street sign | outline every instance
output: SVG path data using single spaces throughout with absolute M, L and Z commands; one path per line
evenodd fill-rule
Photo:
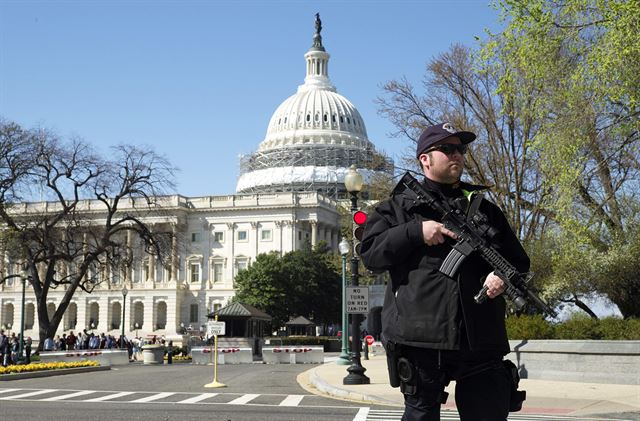
M 369 290 L 367 286 L 363 287 L 346 287 L 347 309 L 347 313 L 352 314 L 367 314 L 369 310 Z
M 222 322 L 210 321 L 208 322 L 207 323 L 207 338 L 209 338 L 213 336 L 224 335 L 225 335 L 225 322 Z
M 372 335 L 368 335 L 364 338 L 367 344 L 368 345 L 372 345 L 374 342 L 374 337 Z

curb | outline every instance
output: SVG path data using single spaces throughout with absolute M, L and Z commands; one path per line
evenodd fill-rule
M 351 391 L 333 386 L 326 382 L 326 381 L 316 374 L 316 369 L 309 370 L 309 381 L 313 387 L 314 387 L 319 391 L 329 396 L 346 400 L 365 403 L 389 406 L 399 407 L 398 403 L 393 401 L 382 398 L 372 395 Z
M 106 371 L 112 368 L 109 366 L 98 366 L 96 367 L 84 367 L 60 369 L 36 371 L 24 373 L 16 373 L 0 375 L 0 381 L 7 381 L 25 379 L 47 377 L 61 375 L 73 374 L 100 371 Z

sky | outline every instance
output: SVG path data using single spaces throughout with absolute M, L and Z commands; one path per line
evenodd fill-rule
M 388 135 L 395 129 L 377 111 L 375 99 L 382 94 L 381 84 L 404 76 L 419 85 L 427 62 L 456 43 L 476 45 L 475 36 L 483 37 L 485 28 L 497 28 L 497 12 L 488 6 L 488 0 L 410 1 L 249 1 L 195 0 L 173 1 L 66 1 L 0 0 L 0 117 L 28 128 L 47 128 L 65 138 L 81 137 L 107 154 L 109 147 L 120 143 L 150 145 L 179 168 L 176 192 L 186 196 L 233 195 L 239 172 L 239 155 L 253 153 L 264 138 L 271 115 L 305 81 L 305 55 L 313 41 L 315 13 L 321 13 L 323 45 L 330 54 L 329 75 L 338 92 L 355 104 L 365 122 L 371 142 L 396 160 L 411 144 Z

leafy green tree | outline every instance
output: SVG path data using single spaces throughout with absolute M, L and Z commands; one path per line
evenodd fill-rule
M 237 274 L 235 279 L 236 291 L 235 300 L 257 307 L 273 317 L 272 323 L 274 328 L 282 327 L 291 317 L 304 316 L 319 325 L 338 321 L 340 316 L 341 294 L 341 277 L 333 261 L 333 257 L 324 243 L 320 242 L 314 250 L 309 246 L 280 256 L 275 252 L 259 255 L 249 268 Z
M 530 104 L 529 112 L 538 129 L 530 144 L 539 153 L 540 170 L 552 197 L 543 205 L 553 216 L 558 229 L 551 234 L 561 239 L 552 257 L 552 286 L 558 294 L 570 299 L 595 291 L 606 294 L 619 308 L 625 317 L 640 315 L 640 268 L 637 255 L 638 243 L 640 171 L 640 40 L 637 35 L 640 24 L 640 2 L 624 0 L 533 0 L 529 1 L 503 0 L 498 5 L 508 25 L 486 45 L 485 54 L 507 70 L 500 75 L 499 92 L 515 92 L 522 86 L 540 86 L 538 98 Z

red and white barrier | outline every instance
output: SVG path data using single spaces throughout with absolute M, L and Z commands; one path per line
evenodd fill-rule
M 218 364 L 234 364 L 253 363 L 253 353 L 251 348 L 237 347 L 225 347 L 221 348 L 218 348 L 217 360 Z M 212 347 L 195 347 L 191 349 L 192 360 L 192 364 L 208 364 L 212 363 L 213 359 L 212 353 L 213 351 Z
M 321 346 L 310 346 L 302 345 L 299 346 L 263 347 L 262 351 L 263 357 L 263 362 L 268 363 L 302 364 L 309 363 L 324 363 L 324 348 Z
M 60 351 L 44 351 L 40 352 L 40 358 L 43 363 L 60 362 L 71 362 L 91 360 L 97 361 L 102 366 L 107 366 L 124 364 L 128 364 L 129 360 L 127 350 L 113 349 L 105 349 L 101 350 L 82 350 Z

